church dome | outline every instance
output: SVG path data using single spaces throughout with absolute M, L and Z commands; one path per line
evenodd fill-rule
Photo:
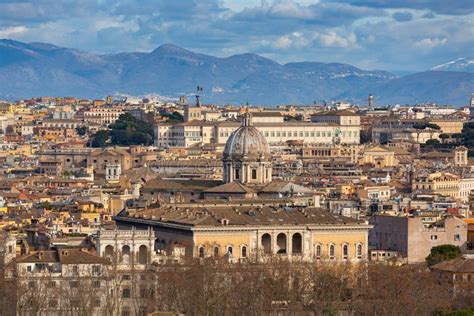
M 270 153 L 269 146 L 265 138 L 251 123 L 251 119 L 250 114 L 247 113 L 244 117 L 242 126 L 231 134 L 226 143 L 223 155 L 223 159 L 239 160 L 270 159 Z

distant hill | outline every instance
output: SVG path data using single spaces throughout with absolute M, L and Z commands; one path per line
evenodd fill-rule
M 243 104 L 243 103 L 273 105 L 285 103 L 306 104 L 324 100 L 345 100 L 365 104 L 368 93 L 376 94 L 376 104 L 421 102 L 428 101 L 464 105 L 474 90 L 474 85 L 471 74 L 458 72 L 454 74 L 442 71 L 431 71 L 402 77 L 398 77 L 388 72 L 363 70 L 347 64 L 334 63 L 304 62 L 282 64 L 255 54 L 248 53 L 222 58 L 196 53 L 171 44 L 165 44 L 148 53 L 125 53 L 105 55 L 97 55 L 74 49 L 64 48 L 44 43 L 26 43 L 10 40 L 0 40 L 0 99 L 16 99 L 42 95 L 73 96 L 88 98 L 102 98 L 109 94 L 120 93 L 132 95 L 158 94 L 173 97 L 194 92 L 197 85 L 204 86 L 203 102 Z

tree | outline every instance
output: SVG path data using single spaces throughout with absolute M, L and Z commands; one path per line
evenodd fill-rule
M 443 133 L 439 135 L 439 137 L 442 141 L 443 143 L 447 142 L 445 141 L 450 138 L 450 135 Z
M 453 259 L 461 255 L 461 251 L 459 247 L 454 245 L 439 245 L 441 246 L 436 246 L 432 248 L 430 253 L 426 258 L 426 260 L 429 266 L 436 264 L 445 260 Z
M 88 130 L 88 127 L 86 126 L 78 126 L 77 128 L 76 126 L 76 131 L 79 136 L 83 136 L 87 134 Z
M 92 143 L 91 142 L 92 147 L 97 147 L 95 148 L 103 147 L 105 146 L 109 138 L 110 134 L 110 132 L 106 130 L 101 130 L 96 133 L 93 138 Z
M 128 113 L 126 113 L 121 115 L 117 121 L 109 126 L 111 139 L 111 144 L 116 145 L 130 146 L 131 145 L 151 145 L 153 142 L 153 125 L 148 122 L 140 120 Z
M 413 124 L 413 128 L 416 130 L 417 138 L 417 142 L 419 142 L 419 135 L 421 134 L 422 130 L 424 130 L 426 127 L 426 123 L 418 123 L 418 122 Z
M 425 128 L 433 129 L 434 130 L 439 130 L 437 131 L 441 130 L 441 127 L 439 125 L 432 123 L 427 123 Z
M 361 144 L 364 144 L 369 142 L 370 140 L 371 142 L 371 137 L 370 133 L 364 130 L 361 130 L 360 133 L 360 140 Z
M 168 118 L 167 122 L 170 123 L 179 123 L 184 121 L 184 118 L 181 113 L 174 111 L 176 112 L 170 113 L 172 114 L 166 113 L 160 115 L 163 117 L 164 117 Z
M 430 139 L 426 141 L 426 145 L 430 147 L 437 147 L 435 146 L 440 145 L 440 143 L 437 139 Z

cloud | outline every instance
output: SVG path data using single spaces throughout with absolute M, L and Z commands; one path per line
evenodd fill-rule
M 44 0 L 26 1 L 2 0 L 0 3 L 0 24 L 16 24 L 28 22 L 31 23 L 40 23 L 59 20 L 66 17 L 70 18 L 87 16 L 91 14 L 95 14 L 101 10 L 101 4 L 96 0 Z
M 298 19 L 305 20 L 309 20 L 315 17 L 314 12 L 292 1 L 280 0 L 275 2 L 272 6 L 268 7 L 267 14 L 272 17 L 281 18 Z
M 365 7 L 376 8 L 410 9 L 421 10 L 429 10 L 440 14 L 455 15 L 468 15 L 474 13 L 474 1 L 468 0 L 342 0 L 342 1 L 353 5 Z M 331 1 L 341 2 L 341 0 L 333 0 Z
M 435 18 L 435 16 L 433 12 L 428 12 L 424 14 L 423 13 L 422 18 L 425 18 L 430 19 Z
M 12 26 L 14 27 L 10 27 L 0 28 L 0 38 L 8 38 L 13 36 L 17 36 L 22 33 L 25 33 L 28 29 L 24 26 Z
M 424 49 L 428 49 L 428 50 L 432 49 L 436 47 L 445 45 L 448 41 L 448 39 L 446 38 L 424 38 L 414 43 L 414 46 L 418 48 Z
M 335 33 L 337 32 L 330 32 L 325 34 L 320 34 L 316 37 L 319 39 L 319 43 L 323 46 L 326 47 L 333 47 L 342 48 L 357 47 L 357 39 L 355 35 L 354 34 L 350 34 L 347 36 L 342 36 Z
M 314 36 L 306 36 L 301 33 L 297 32 L 295 32 L 290 34 L 282 36 L 276 39 L 277 40 L 273 42 L 272 41 L 271 46 L 276 49 L 289 49 L 287 48 L 300 49 L 306 47 L 308 47 L 311 43 L 312 38 L 314 38 Z
M 391 16 L 398 22 L 407 22 L 412 20 L 413 19 L 413 15 L 409 12 L 396 12 Z

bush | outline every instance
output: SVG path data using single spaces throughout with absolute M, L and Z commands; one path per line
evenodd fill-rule
M 436 246 L 432 248 L 430 253 L 426 258 L 426 262 L 427 262 L 429 266 L 431 266 L 443 261 L 456 258 L 456 257 L 460 256 L 461 252 L 460 248 L 458 246 L 452 245 L 439 245 L 441 246 Z

